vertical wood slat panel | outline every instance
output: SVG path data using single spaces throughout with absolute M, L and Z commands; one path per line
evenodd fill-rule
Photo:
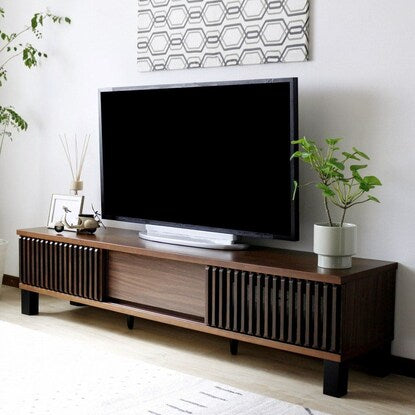
M 54 263 L 53 282 L 53 288 L 55 291 L 59 291 L 59 278 L 60 264 L 59 247 L 59 243 L 55 242 L 54 245 L 54 257 L 55 261 Z
M 327 284 L 324 284 L 323 287 L 322 313 L 322 335 L 321 346 L 320 346 L 323 350 L 327 350 L 328 338 L 328 289 L 329 289 Z
M 60 292 L 64 291 L 63 290 L 63 244 L 59 243 L 57 247 L 58 266 L 57 275 L 57 281 L 56 290 Z
M 93 264 L 94 266 L 93 255 L 94 250 L 93 248 L 89 248 L 87 253 L 88 257 L 88 281 L 87 285 L 88 289 L 88 298 L 92 299 L 93 297 L 93 293 L 94 289 L 93 284 Z
M 73 295 L 79 295 L 78 286 L 78 268 L 79 270 L 78 263 L 78 247 L 74 245 L 73 248 L 72 267 L 73 265 L 72 283 L 73 281 Z
M 84 270 L 83 263 L 84 262 L 83 253 L 84 248 L 80 245 L 78 248 L 78 275 L 77 273 L 78 279 L 77 277 L 78 285 L 78 290 L 77 295 L 81 297 L 83 297 L 83 274 Z
M 219 305 L 218 320 L 218 324 L 219 328 L 224 328 L 225 316 L 225 304 L 224 306 L 225 298 L 225 288 L 224 290 L 225 285 L 224 270 L 225 269 L 221 268 L 219 270 Z
M 256 318 L 255 328 L 255 332 L 256 336 L 262 336 L 263 316 L 263 289 L 262 287 L 263 275 L 259 274 L 260 275 L 256 275 L 255 282 L 255 299 L 254 303 Z
M 25 268 L 24 253 L 24 237 L 19 237 L 19 275 L 20 279 L 24 284 L 25 282 L 25 271 L 24 266 Z
M 27 239 L 26 237 L 22 237 L 21 240 L 21 245 L 22 259 L 21 264 L 22 262 L 22 269 L 21 267 L 22 272 L 21 274 L 22 282 L 27 284 L 28 283 L 27 278 L 27 268 L 28 264 L 26 256 L 27 251 L 26 240 Z
M 333 351 L 337 351 L 337 335 L 338 315 L 337 311 L 338 303 L 338 286 L 334 285 L 332 287 L 332 300 L 331 321 L 331 340 L 330 351 L 335 352 Z
M 58 244 L 56 241 L 53 245 L 54 266 L 53 271 L 53 280 L 52 289 L 56 291 L 58 291 L 58 279 L 59 261 L 58 248 Z
M 48 244 L 48 277 L 46 281 L 46 287 L 44 288 L 51 289 L 52 289 L 52 285 L 51 283 L 53 274 L 54 266 L 53 244 L 54 243 L 49 241 Z
M 272 300 L 271 298 L 272 307 L 271 338 L 271 339 L 276 340 L 277 340 L 278 327 L 279 327 L 278 322 L 278 304 L 279 282 L 279 278 L 274 276 L 272 278 Z
M 279 305 L 280 321 L 280 330 L 279 341 L 284 341 L 286 340 L 285 333 L 286 326 L 285 322 L 286 310 L 286 280 L 283 276 L 280 281 Z
M 296 308 L 295 312 L 296 316 L 296 345 L 303 345 L 303 332 L 304 334 L 303 321 L 304 314 L 303 311 L 303 280 L 297 280 L 296 285 Z
M 85 297 L 89 298 L 88 295 L 88 283 L 89 279 L 88 274 L 89 267 L 88 258 L 88 253 L 89 249 L 88 247 L 84 247 L 83 252 L 83 276 L 82 285 L 83 289 L 82 292 L 82 296 Z
M 46 287 L 49 274 L 49 243 L 48 241 L 44 241 L 43 252 L 43 272 L 42 287 Z
M 40 252 L 40 270 L 39 283 L 42 288 L 44 286 L 45 268 L 45 242 L 42 240 L 40 240 L 39 248 Z
M 68 290 L 69 294 L 73 294 L 74 291 L 73 286 L 74 282 L 73 281 L 73 271 L 74 273 L 73 266 L 73 245 L 69 244 L 68 247 Z
M 204 320 L 205 324 L 209 325 L 212 323 L 211 319 L 212 297 L 212 267 L 206 265 L 205 270 L 205 318 Z M 95 273 L 94 276 L 95 278 Z
M 294 325 L 295 321 L 294 314 L 294 305 L 295 307 L 294 300 L 294 281 L 291 277 L 289 280 L 288 289 L 288 332 L 287 341 L 291 343 L 293 343 L 294 339 Z
M 241 288 L 241 281 L 240 272 L 236 270 L 234 271 L 233 290 L 233 325 L 232 327 L 233 331 L 239 331 L 240 329 L 241 313 L 241 294 L 240 296 Z
M 247 332 L 247 285 L 248 284 L 247 279 L 247 274 L 244 270 L 241 273 L 241 294 L 240 298 L 241 316 L 240 330 L 243 334 Z
M 97 248 L 94 251 L 94 263 L 93 282 L 94 290 L 93 299 L 98 300 L 99 300 L 103 299 L 99 297 L 99 292 L 98 292 L 100 284 L 99 283 L 98 277 L 99 271 L 99 258 L 100 252 Z
M 310 347 L 311 343 L 311 327 L 312 311 L 311 306 L 312 308 L 311 284 L 311 282 L 307 281 L 306 283 L 305 296 L 305 331 L 304 346 L 309 347 Z
M 30 253 L 30 248 L 31 246 L 29 238 L 26 238 L 25 243 L 25 259 L 26 267 L 25 271 L 27 284 L 30 284 L 30 274 L 31 270 Z
M 23 241 L 22 237 L 19 236 L 18 242 L 19 258 L 19 274 L 18 274 L 21 281 L 24 282 L 23 279 Z
M 34 249 L 34 256 L 33 260 L 35 263 L 35 277 L 34 275 L 35 281 L 35 285 L 39 287 L 40 285 L 40 256 L 39 247 L 40 243 L 39 239 L 35 239 L 33 243 Z
M 226 320 L 225 329 L 230 330 L 231 328 L 231 323 L 233 315 L 232 314 L 232 271 L 231 269 L 227 269 L 226 276 L 226 307 Z
M 270 338 L 270 320 L 271 306 L 270 301 L 271 303 L 270 290 L 270 281 L 272 281 L 271 277 L 269 275 L 265 275 L 264 277 L 263 294 L 263 310 L 264 314 L 263 319 L 263 329 L 262 336 L 265 338 Z
M 217 318 L 218 298 L 219 287 L 218 286 L 218 280 L 217 269 L 216 267 L 212 267 L 212 310 L 211 317 L 212 325 L 216 327 L 218 324 Z
M 248 334 L 253 335 L 254 333 L 254 317 L 255 319 L 254 312 L 255 292 L 254 279 L 254 275 L 253 273 L 249 273 L 248 280 L 248 296 L 247 294 L 248 302 Z
M 68 291 L 68 244 L 65 243 L 63 246 L 63 276 L 62 274 L 63 282 L 63 288 L 62 286 L 63 292 L 67 293 Z
M 31 263 L 30 272 L 30 278 L 29 280 L 31 285 L 36 285 L 35 276 L 35 250 L 34 239 L 32 238 L 30 238 L 30 265 Z
M 319 326 L 320 316 L 320 289 L 319 291 L 320 286 L 316 281 L 314 284 L 314 296 L 313 317 L 313 321 L 314 325 L 313 330 L 313 347 L 318 349 L 319 345 L 319 330 L 320 324 Z

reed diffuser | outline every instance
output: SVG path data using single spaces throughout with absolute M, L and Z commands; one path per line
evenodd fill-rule
M 83 142 L 81 147 L 78 146 L 78 140 L 76 134 L 74 137 L 74 149 L 73 153 L 71 152 L 68 140 L 65 133 L 63 136 L 59 135 L 60 140 L 62 144 L 67 160 L 69 164 L 72 176 L 72 180 L 70 190 L 74 195 L 78 195 L 78 192 L 83 189 L 83 181 L 81 180 L 81 176 L 84 163 L 90 139 L 90 135 L 85 135 Z M 80 147 L 81 151 L 79 152 Z

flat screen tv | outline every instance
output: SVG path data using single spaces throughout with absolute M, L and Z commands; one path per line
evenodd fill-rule
M 289 240 L 298 240 L 298 200 L 292 201 L 293 180 L 297 180 L 298 170 L 297 161 L 289 159 L 295 149 L 290 140 L 298 139 L 297 78 L 232 82 L 147 86 L 104 89 L 99 91 L 101 153 L 101 186 L 103 219 L 107 219 L 206 231 L 229 233 L 240 236 Z

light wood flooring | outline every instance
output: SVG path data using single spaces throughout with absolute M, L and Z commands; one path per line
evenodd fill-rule
M 415 414 L 415 379 L 391 374 L 385 378 L 377 378 L 353 369 L 350 372 L 349 393 L 346 397 L 339 399 L 322 395 L 322 375 L 323 365 L 319 360 L 248 344 L 241 343 L 238 356 L 230 356 L 228 343 L 226 339 L 135 318 L 135 328 L 131 332 L 126 325 L 126 316 L 90 307 L 75 307 L 64 301 L 44 296 L 40 296 L 40 314 L 36 316 L 26 316 L 20 314 L 20 293 L 18 289 L 2 286 L 0 294 L 0 319 L 4 321 L 63 338 L 70 342 L 72 337 L 93 347 L 136 359 L 196 376 L 224 383 L 235 387 L 330 413 L 334 415 L 367 414 L 403 414 L 407 415 Z

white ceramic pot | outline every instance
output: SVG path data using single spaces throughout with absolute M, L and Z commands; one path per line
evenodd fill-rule
M 314 225 L 314 251 L 318 256 L 318 266 L 323 268 L 342 269 L 350 268 L 352 265 L 352 255 L 356 254 L 357 238 L 357 225 L 346 223 L 345 222 L 341 228 L 338 223 L 331 227 L 328 223 L 319 223 Z
M 6 253 L 8 244 L 8 241 L 1 239 L 0 240 L 0 290 L 1 288 L 3 278 L 4 268 L 4 266 L 6 257 Z

